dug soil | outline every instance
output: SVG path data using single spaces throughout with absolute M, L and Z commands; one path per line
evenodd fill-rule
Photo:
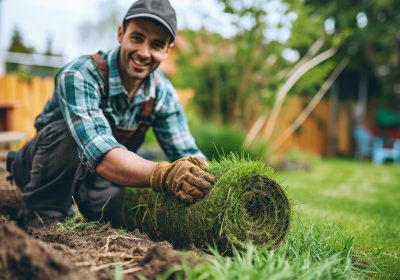
M 40 221 L 39 227 L 29 227 L 22 229 L 13 220 L 21 206 L 21 195 L 17 188 L 5 180 L 7 174 L 0 166 L 0 279 L 116 279 L 138 279 L 141 275 L 149 279 L 153 279 L 173 269 L 184 261 L 193 266 L 195 265 L 194 258 L 187 255 L 178 254 L 168 242 L 155 242 L 151 240 L 144 234 L 137 231 L 130 232 L 113 229 L 108 224 L 86 223 L 67 224 L 54 221 Z M 170 277 L 177 276 L 177 272 Z

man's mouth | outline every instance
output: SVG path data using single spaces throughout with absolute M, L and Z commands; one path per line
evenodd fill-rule
M 135 64 L 142 67 L 148 66 L 150 63 L 147 61 L 142 61 L 135 58 L 130 59 L 135 63 L 133 64 Z

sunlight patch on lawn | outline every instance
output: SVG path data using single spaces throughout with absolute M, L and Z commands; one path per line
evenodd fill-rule
M 354 212 L 352 213 L 338 209 L 329 210 L 331 209 L 317 207 L 303 204 L 299 204 L 301 205 L 296 205 L 296 209 L 301 215 L 305 220 L 313 221 L 339 222 L 345 224 L 353 223 L 355 226 L 361 230 L 364 230 L 376 224 L 376 220 L 369 217 L 360 217 L 359 213 Z
M 361 200 L 365 201 L 367 199 L 371 201 L 369 202 L 375 202 L 375 198 L 371 195 L 373 195 L 378 191 L 373 187 L 372 187 L 370 182 L 362 182 L 358 184 L 352 184 L 348 183 L 340 184 L 335 188 L 331 188 L 324 190 L 323 190 L 321 194 L 328 197 L 341 197 L 346 198 L 344 197 L 358 198 Z

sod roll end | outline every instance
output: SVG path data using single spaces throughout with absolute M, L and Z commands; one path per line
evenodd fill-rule
M 132 229 L 137 228 L 157 240 L 166 240 L 179 247 L 195 246 L 201 248 L 205 248 L 209 245 L 216 245 L 221 253 L 230 253 L 234 248 L 242 249 L 249 243 L 270 248 L 275 248 L 284 240 L 288 232 L 291 219 L 291 212 L 290 203 L 284 190 L 277 181 L 272 170 L 259 161 L 246 160 L 242 157 L 232 155 L 221 160 L 222 161 L 210 163 L 209 172 L 215 175 L 217 179 L 215 186 L 204 199 L 193 204 L 184 204 L 171 195 L 155 193 L 147 189 L 124 188 L 121 206 L 121 219 L 123 226 Z

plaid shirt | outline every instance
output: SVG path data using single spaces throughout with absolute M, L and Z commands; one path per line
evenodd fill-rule
M 94 61 L 88 56 L 82 56 L 63 67 L 55 77 L 55 89 L 43 111 L 35 120 L 35 126 L 38 131 L 51 122 L 64 118 L 69 129 L 78 146 L 80 158 L 92 171 L 100 159 L 105 153 L 114 148 L 123 146 L 117 142 L 113 135 L 108 119 L 112 119 L 117 127 L 131 129 L 137 127 L 137 119 L 140 114 L 143 103 L 153 97 L 155 101 L 153 113 L 151 120 L 153 130 L 161 147 L 170 161 L 186 156 L 197 156 L 205 158 L 198 148 L 188 128 L 187 121 L 174 88 L 166 77 L 161 73 L 157 71 L 153 73 L 144 81 L 132 100 L 128 100 L 128 94 L 122 84 L 118 69 L 118 59 L 119 47 L 106 53 L 98 52 L 104 57 L 109 69 L 108 92 L 106 91 L 105 83 Z

